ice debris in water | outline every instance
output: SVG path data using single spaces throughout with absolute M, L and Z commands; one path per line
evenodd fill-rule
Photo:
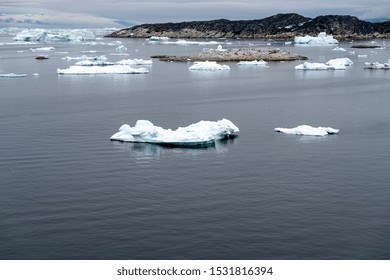
M 378 69 L 389 70 L 390 68 L 390 58 L 388 62 L 389 63 L 382 63 L 384 64 L 377 62 L 373 62 L 375 63 L 370 62 L 366 62 L 364 65 L 364 68 L 367 69 Z
M 301 125 L 294 128 L 275 128 L 274 131 L 279 132 L 287 134 L 303 135 L 312 136 L 325 136 L 331 134 L 335 134 L 339 133 L 339 129 L 335 129 L 330 127 L 314 127 L 307 125 Z
M 129 124 L 125 124 L 120 127 L 118 132 L 111 136 L 111 140 L 130 142 L 134 142 L 162 144 L 181 146 L 194 146 L 204 144 L 212 143 L 215 141 L 237 136 L 239 128 L 226 118 L 218 121 L 201 121 L 185 127 L 180 127 L 175 130 L 166 129 L 153 125 L 153 123 L 147 120 L 138 120 L 133 128 Z
M 150 72 L 147 69 L 143 68 L 132 68 L 131 66 L 127 65 L 110 65 L 102 67 L 103 66 L 97 66 L 95 65 L 88 67 L 78 65 L 74 65 L 66 69 L 57 69 L 57 74 L 79 75 L 83 75 L 106 74 L 145 74 Z
M 338 40 L 334 39 L 332 35 L 326 35 L 326 32 L 320 32 L 317 37 L 314 37 L 307 35 L 303 37 L 301 36 L 296 36 L 294 39 L 294 43 L 296 44 L 315 45 L 323 45 L 334 44 L 338 44 Z
M 230 70 L 230 67 L 226 65 L 222 65 L 217 63 L 218 62 L 210 61 L 205 61 L 203 62 L 194 62 L 194 64 L 188 68 L 190 69 L 188 70 Z
M 296 66 L 295 65 L 295 69 L 300 70 L 345 70 L 346 66 L 350 66 L 354 63 L 348 58 L 339 58 L 337 59 L 332 59 L 330 60 L 326 63 L 315 63 L 305 62 Z
M 28 75 L 26 74 L 18 74 L 12 73 L 4 74 L 0 73 L 0 77 L 3 78 L 14 78 L 25 77 Z
M 268 63 L 266 61 L 262 60 L 254 60 L 252 61 L 241 61 L 237 63 L 237 65 L 246 66 L 267 66 Z

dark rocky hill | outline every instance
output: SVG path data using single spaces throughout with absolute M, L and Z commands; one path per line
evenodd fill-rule
M 320 32 L 326 32 L 339 39 L 361 39 L 384 38 L 390 38 L 390 21 L 378 23 L 374 23 L 361 20 L 356 17 L 347 15 L 343 16 L 335 15 L 319 16 L 313 19 L 293 13 L 287 14 L 279 14 L 262 19 L 252 20 L 241 20 L 231 21 L 226 19 L 222 19 L 206 21 L 197 21 L 173 23 L 147 24 L 138 25 L 130 28 L 120 30 L 108 35 L 108 37 L 131 38 L 147 38 L 153 36 L 161 36 L 173 38 L 261 38 L 286 39 L 296 36 L 311 35 L 316 35 Z

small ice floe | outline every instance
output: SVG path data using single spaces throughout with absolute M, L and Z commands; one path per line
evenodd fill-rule
M 388 63 L 382 63 L 384 64 L 377 62 L 372 63 L 370 62 L 366 62 L 364 65 L 364 69 L 374 69 L 372 70 L 378 69 L 389 70 L 390 68 L 390 59 Z
M 138 59 L 125 59 L 114 63 L 117 65 L 152 65 L 153 63 L 151 59 L 150 60 Z
M 0 78 L 14 78 L 27 77 L 27 75 L 25 74 L 18 74 L 12 73 L 4 74 L 0 73 Z
M 101 60 L 92 60 L 94 61 L 88 60 L 82 60 L 84 61 L 79 61 L 75 63 L 75 65 L 80 66 L 105 66 L 114 65 L 114 63 L 109 62 Z
M 80 53 L 96 53 L 99 51 L 93 50 L 89 50 L 85 51 L 80 51 Z
M 302 64 L 295 66 L 295 69 L 300 70 L 345 70 L 347 65 L 348 67 L 354 63 L 348 58 L 339 58 L 337 59 L 332 59 L 330 60 L 326 63 L 314 63 L 306 62 Z
M 169 37 L 161 36 L 162 37 L 158 36 L 151 36 L 151 37 L 147 39 L 149 42 L 153 42 L 168 41 L 170 38 Z
M 145 74 L 150 72 L 147 69 L 143 68 L 133 68 L 128 65 L 112 65 L 101 67 L 103 66 L 92 66 L 88 67 L 76 65 L 74 65 L 69 68 L 65 69 L 57 69 L 57 74 L 78 75 L 84 75 L 107 74 Z
M 224 50 L 221 44 L 219 44 L 216 49 L 217 52 L 223 52 L 227 51 L 225 48 Z
M 368 58 L 368 55 L 366 54 L 362 55 L 358 55 L 358 58 Z
M 53 47 L 43 47 L 39 48 L 34 48 L 36 49 L 30 48 L 30 51 L 35 52 L 35 51 L 40 52 L 46 52 L 53 51 L 56 49 Z
M 35 77 L 38 77 L 39 75 L 39 73 L 33 73 L 34 78 Z
M 301 125 L 294 128 L 275 128 L 274 130 L 277 132 L 281 132 L 281 133 L 298 135 L 317 136 L 325 136 L 331 134 L 335 134 L 339 133 L 339 129 L 335 129 L 330 127 L 314 127 L 307 125 Z
M 295 44 L 314 45 L 322 45 L 337 44 L 339 43 L 338 40 L 334 39 L 332 35 L 326 35 L 326 32 L 320 32 L 317 37 L 314 37 L 307 35 L 303 37 L 301 36 L 297 36 L 294 38 L 294 42 Z
M 127 48 L 125 46 L 121 45 L 117 47 L 116 48 L 115 50 L 120 53 L 123 53 L 127 51 Z
M 331 51 L 340 51 L 345 52 L 346 50 L 346 49 L 338 46 Z
M 237 63 L 237 65 L 244 66 L 267 66 L 268 63 L 266 61 L 262 60 L 254 60 L 252 61 L 241 61 Z
M 215 121 L 203 121 L 184 127 L 180 127 L 175 130 L 166 129 L 153 125 L 153 123 L 147 120 L 138 120 L 133 128 L 129 124 L 125 124 L 120 127 L 118 132 L 111 136 L 110 140 L 114 140 L 128 142 L 132 142 L 151 143 L 163 145 L 182 146 L 197 146 L 212 143 L 219 140 L 231 138 L 238 135 L 239 128 L 230 121 L 226 119 Z
M 68 56 L 61 59 L 65 60 L 69 60 L 67 61 L 76 60 L 93 60 L 106 61 L 107 59 L 107 57 L 103 55 L 101 56 L 89 57 L 85 55 L 83 55 L 79 57 L 72 57 Z
M 189 67 L 189 70 L 230 70 L 230 67 L 226 65 L 221 65 L 214 61 L 206 61 L 202 62 L 194 62 L 194 64 Z

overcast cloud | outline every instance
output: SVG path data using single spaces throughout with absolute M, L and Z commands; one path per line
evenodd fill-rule
M 93 0 L 33 0 L 29 1 L 17 0 L 1 1 L 0 6 L 0 13 L 2 17 L 8 16 L 23 17 L 25 13 L 32 17 L 36 17 L 43 21 L 71 22 L 101 26 L 106 26 L 116 20 L 127 21 L 137 23 L 150 23 L 176 21 L 207 20 L 221 18 L 226 18 L 231 20 L 242 19 L 259 19 L 279 13 L 295 12 L 308 17 L 315 17 L 319 15 L 338 14 L 344 14 L 355 15 L 362 19 L 383 18 L 390 17 L 390 4 L 388 0 L 346 0 L 342 1 L 334 0 L 319 1 L 311 0 L 264 0 L 260 1 L 246 0 L 233 1 L 225 0 L 171 0 L 167 1 L 145 0 L 140 1 L 124 0 L 99 1 Z

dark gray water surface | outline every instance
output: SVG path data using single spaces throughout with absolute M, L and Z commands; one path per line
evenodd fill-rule
M 334 52 L 332 47 L 298 47 L 275 43 L 272 47 L 261 41 L 231 41 L 232 45 L 286 48 L 309 57 L 314 62 L 325 62 L 331 58 L 350 57 L 355 65 L 344 71 L 297 71 L 293 67 L 302 62 L 270 63 L 269 68 L 241 67 L 229 62 L 231 70 L 227 72 L 199 73 L 188 71 L 190 64 L 153 61 L 149 75 L 58 76 L 55 69 L 68 67 L 75 63 L 60 59 L 66 56 L 81 56 L 80 50 L 97 50 L 111 61 L 132 58 L 145 58 L 157 54 L 179 54 L 200 52 L 204 46 L 193 45 L 187 46 L 148 44 L 143 40 L 122 40 L 130 56 L 114 56 L 116 46 L 55 43 L 44 45 L 57 47 L 48 60 L 38 61 L 34 59 L 37 54 L 28 50 L 43 45 L 0 45 L 0 73 L 26 73 L 26 78 L 0 80 L 0 259 L 386 259 L 390 258 L 390 71 L 371 71 L 363 69 L 363 62 L 386 62 L 390 57 L 389 49 L 375 50 L 355 50 L 356 54 L 349 54 L 351 43 L 342 42 L 348 52 Z M 109 138 L 124 122 L 133 126 L 138 119 L 146 119 L 161 127 L 173 129 L 203 120 L 216 120 L 228 118 L 240 128 L 239 138 L 200 149 L 168 148 L 147 144 L 111 142 Z M 280 134 L 273 131 L 274 127 L 294 127 L 303 124 L 339 128 L 340 134 L 327 137 L 304 137 Z M 12 42 L 12 35 L 2 34 L 1 43 Z M 358 58 L 357 54 L 367 54 L 369 58 Z M 388 40 L 379 44 L 390 45 Z

